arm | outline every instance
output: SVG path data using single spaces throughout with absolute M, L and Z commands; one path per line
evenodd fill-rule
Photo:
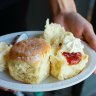
M 58 13 L 71 12 L 76 12 L 76 8 L 74 0 L 49 0 L 50 2 L 51 7 L 53 16 L 57 15 Z
M 63 27 L 64 25 L 65 30 L 69 31 L 73 33 L 75 37 L 85 40 L 89 45 L 91 47 L 96 51 L 96 36 L 93 29 L 92 25 L 84 18 L 76 11 L 76 9 L 75 5 L 74 0 L 50 0 L 50 4 L 53 16 L 53 22 L 61 24 Z

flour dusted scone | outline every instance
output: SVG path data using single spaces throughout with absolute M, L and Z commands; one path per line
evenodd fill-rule
M 6 68 L 7 57 L 8 59 L 8 54 L 10 50 L 10 49 L 12 46 L 10 44 L 10 46 L 5 42 L 0 42 L 0 70 L 1 72 L 5 70 L 6 70 L 7 66 Z
M 49 60 L 49 56 L 51 48 L 49 44 L 43 39 L 37 38 L 30 38 L 26 40 L 24 40 L 19 42 L 14 45 L 13 46 L 10 51 L 8 65 L 9 72 L 12 77 L 16 80 L 21 81 L 25 83 L 30 83 L 35 84 L 39 83 L 43 80 L 47 78 L 49 75 L 50 66 L 49 63 L 50 65 L 48 58 Z
M 44 38 L 48 41 L 51 46 L 52 49 L 50 58 L 51 66 L 51 75 L 59 79 L 60 80 L 62 80 L 70 78 L 78 74 L 86 67 L 86 63 L 88 62 L 88 54 L 87 56 L 84 52 L 84 45 L 82 44 L 80 39 L 74 37 L 72 33 L 70 32 L 66 32 L 63 27 L 62 28 L 59 24 L 51 23 L 50 25 L 48 19 L 47 21 L 44 32 Z

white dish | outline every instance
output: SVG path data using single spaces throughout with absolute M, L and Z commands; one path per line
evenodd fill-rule
M 87 66 L 81 73 L 74 77 L 66 80 L 60 81 L 50 76 L 51 77 L 49 77 L 45 80 L 39 84 L 24 84 L 13 79 L 7 74 L 4 72 L 0 72 L 0 87 L 8 88 L 9 89 L 21 91 L 34 92 L 47 91 L 56 90 L 64 88 L 69 87 L 76 84 L 81 82 L 82 81 L 86 79 L 93 73 L 96 68 L 95 60 L 96 58 L 96 54 L 87 44 L 83 42 L 86 50 L 85 49 L 85 53 L 89 55 L 89 59 L 87 65 Z M 0 37 L 0 41 L 4 41 L 8 43 L 11 43 L 14 38 L 18 35 L 23 34 L 21 33 L 25 33 L 30 37 L 37 37 L 39 36 L 44 32 L 40 31 L 26 31 L 22 32 L 19 32 L 6 35 Z

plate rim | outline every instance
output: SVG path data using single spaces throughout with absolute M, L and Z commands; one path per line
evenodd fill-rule
M 96 68 L 96 65 L 94 64 L 92 65 L 93 64 L 89 64 L 93 66 L 89 67 L 91 68 L 88 67 L 85 71 L 84 69 L 85 73 L 83 74 L 81 73 L 74 77 L 69 79 L 53 83 L 43 84 L 35 84 L 37 85 L 33 84 L 34 85 L 30 84 L 23 84 L 21 83 L 22 84 L 19 83 L 11 82 L 0 79 L 0 86 L 6 88 L 14 90 L 16 90 L 24 92 L 34 92 L 49 91 L 56 90 L 69 87 L 79 83 L 86 79 L 93 73 Z M 44 32 L 42 31 L 20 31 L 22 32 L 17 32 L 8 34 L 1 36 L 0 37 L 0 41 L 1 43 L 1 39 L 5 38 L 6 37 L 10 38 L 8 37 L 20 34 L 25 33 L 27 34 L 28 33 L 36 34 L 40 34 Z M 94 63 L 95 57 L 96 55 L 95 51 L 88 46 L 85 42 L 83 42 L 85 46 L 89 52 L 92 58 L 93 56 L 94 58 L 93 57 L 91 63 Z M 67 84 L 64 83 L 67 82 Z

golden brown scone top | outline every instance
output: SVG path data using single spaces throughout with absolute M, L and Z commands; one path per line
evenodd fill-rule
M 13 46 L 10 51 L 9 58 L 12 60 L 16 59 L 14 60 L 21 60 L 19 59 L 26 61 L 25 58 L 29 59 L 26 57 L 33 57 L 37 55 L 39 56 L 42 55 L 42 56 L 50 52 L 51 47 L 44 39 L 38 38 L 30 38 L 26 40 L 24 40 L 13 45 Z

